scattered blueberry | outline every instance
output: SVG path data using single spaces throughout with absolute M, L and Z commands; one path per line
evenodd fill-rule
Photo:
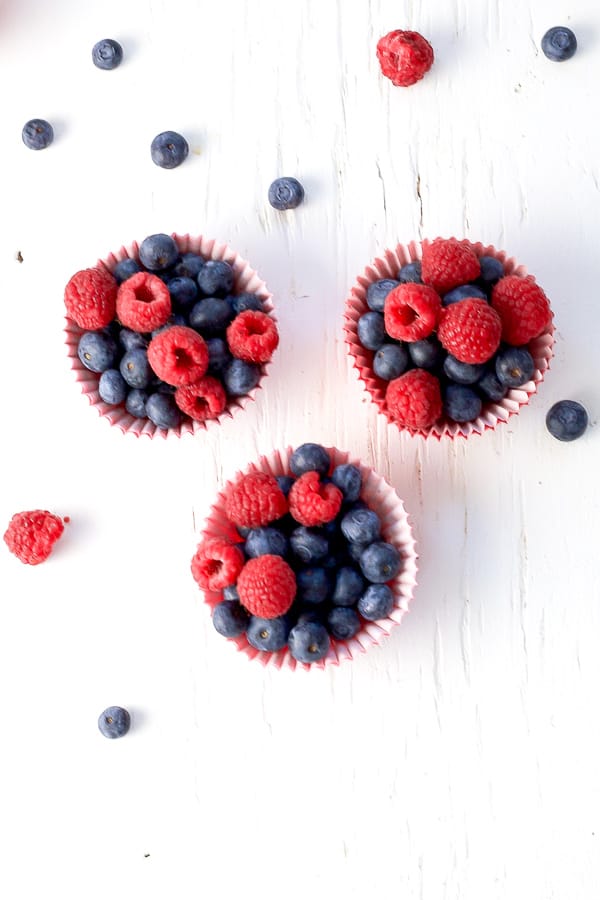
M 322 476 L 327 476 L 330 466 L 330 458 L 328 452 L 322 445 L 314 443 L 307 442 L 295 449 L 290 458 L 289 465 L 291 472 L 297 477 L 309 471 L 316 471 Z
M 333 484 L 341 490 L 344 502 L 350 503 L 359 499 L 362 483 L 362 476 L 360 470 L 357 466 L 350 464 L 340 464 L 334 468 L 331 478 Z
M 304 189 L 297 179 L 290 177 L 281 177 L 272 182 L 268 191 L 268 197 L 270 205 L 280 211 L 288 210 L 297 208 L 304 201 Z
M 290 631 L 288 640 L 289 650 L 294 659 L 300 662 L 309 664 L 324 658 L 327 654 L 330 647 L 330 638 L 326 628 L 318 622 L 306 622 L 296 626 Z
M 451 384 L 446 387 L 444 398 L 444 411 L 447 416 L 458 423 L 471 422 L 480 415 L 482 407 L 482 399 L 473 389 L 465 385 L 459 384 Z
M 126 734 L 129 730 L 131 721 L 129 712 L 124 708 L 117 706 L 110 706 L 102 712 L 98 720 L 98 727 L 103 736 L 112 739 L 120 738 Z
M 364 348 L 375 351 L 379 349 L 384 343 L 388 337 L 385 329 L 384 318 L 381 313 L 371 311 L 360 316 L 357 323 L 357 332 L 358 340 Z
M 479 258 L 480 266 L 480 274 L 478 280 L 488 286 L 492 286 L 504 276 L 504 267 L 501 261 L 494 257 L 487 256 L 483 256 Z
M 112 274 L 115 278 L 118 284 L 120 284 L 142 270 L 137 260 L 127 257 L 117 263 Z
M 223 589 L 223 598 L 227 600 L 235 600 L 239 601 L 239 595 L 236 585 L 229 585 Z
M 121 45 L 116 41 L 112 39 L 103 39 L 95 44 L 92 49 L 92 59 L 95 66 L 104 70 L 111 70 L 115 68 L 122 62 L 123 56 L 123 51 Z
M 462 285 L 451 290 L 442 297 L 442 306 L 448 306 L 465 299 L 470 298 L 484 299 L 487 303 L 487 294 L 480 288 L 474 285 Z
M 214 335 L 224 330 L 234 317 L 232 307 L 226 299 L 215 297 L 207 297 L 196 302 L 190 311 L 189 316 L 189 323 L 191 327 L 207 335 Z
M 50 123 L 42 119 L 32 119 L 25 124 L 22 130 L 22 139 L 24 143 L 29 149 L 38 150 L 45 149 L 53 142 L 54 136 L 54 132 Z
M 187 309 L 192 306 L 197 299 L 198 295 L 198 285 L 194 279 L 186 276 L 177 276 L 168 280 L 167 284 L 173 305 L 180 309 Z
M 573 31 L 565 26 L 556 26 L 549 29 L 544 35 L 541 42 L 541 47 L 545 56 L 552 61 L 560 62 L 565 61 L 573 57 L 577 49 L 577 40 Z
M 311 564 L 326 557 L 329 552 L 329 541 L 322 533 L 304 526 L 299 526 L 292 531 L 290 538 L 290 547 L 294 555 L 305 564 Z
M 174 271 L 176 276 L 181 277 L 186 277 L 195 280 L 200 270 L 204 266 L 205 262 L 203 257 L 195 253 L 190 252 L 183 254 L 181 259 L 175 266 Z
M 248 310 L 263 311 L 263 304 L 261 299 L 257 294 L 247 293 L 243 293 L 232 297 L 230 301 L 235 314 Z
M 165 429 L 178 427 L 181 420 L 181 413 L 175 402 L 171 393 L 163 393 L 157 392 L 149 396 L 146 403 L 146 415 L 157 427 Z
M 361 571 L 367 580 L 374 583 L 383 583 L 392 580 L 399 572 L 401 568 L 401 557 L 399 551 L 394 545 L 381 541 L 377 541 L 367 546 L 360 558 Z
M 207 338 L 205 342 L 209 353 L 208 372 L 211 374 L 221 374 L 225 368 L 232 361 L 232 356 L 227 345 L 226 341 L 220 338 Z
M 148 387 L 154 379 L 155 375 L 148 361 L 147 352 L 145 348 L 137 348 L 126 351 L 121 360 L 120 365 L 120 372 L 124 380 L 129 387 L 143 389 Z
M 119 370 L 110 368 L 104 371 L 100 376 L 98 387 L 98 393 L 103 401 L 111 405 L 117 405 L 124 402 L 127 396 L 128 391 L 128 387 Z
M 101 373 L 113 366 L 117 357 L 117 345 L 111 336 L 105 332 L 99 331 L 88 331 L 81 335 L 78 345 L 78 357 L 82 364 L 92 372 Z
M 163 233 L 158 233 L 146 237 L 141 243 L 139 247 L 139 257 L 140 261 L 145 268 L 151 272 L 158 272 L 163 271 L 173 265 L 178 258 L 179 252 L 176 242 L 171 236 Z
M 384 308 L 385 300 L 388 295 L 393 289 L 399 285 L 399 281 L 391 279 L 381 279 L 370 284 L 367 290 L 366 299 L 368 307 L 372 310 L 378 312 L 383 312 Z
M 358 611 L 363 617 L 369 621 L 375 621 L 389 616 L 394 606 L 394 599 L 392 591 L 387 584 L 371 584 L 367 589 L 358 602 Z
M 287 476 L 283 475 L 281 476 L 277 476 L 277 481 L 280 487 L 286 498 L 295 480 L 292 476 Z
M 338 640 L 349 640 L 353 638 L 360 629 L 361 625 L 360 619 L 355 609 L 349 607 L 337 606 L 330 611 L 327 618 L 327 625 L 331 636 Z
M 494 402 L 498 402 L 504 398 L 508 391 L 508 387 L 502 384 L 493 370 L 487 370 L 477 383 L 477 387 L 480 392 L 484 394 L 485 398 Z
M 253 558 L 263 555 L 270 554 L 285 556 L 288 548 L 288 541 L 285 535 L 277 529 L 272 527 L 259 527 L 250 530 L 246 538 L 245 545 L 245 552 L 248 557 Z
M 430 369 L 434 368 L 441 362 L 444 352 L 442 346 L 436 337 L 432 336 L 418 341 L 408 343 L 407 346 L 410 357 L 414 365 L 420 368 Z
M 145 390 L 137 389 L 133 389 L 128 392 L 125 402 L 125 407 L 128 413 L 136 418 L 142 418 L 146 417 L 146 406 L 148 395 Z
M 495 362 L 496 374 L 500 382 L 510 388 L 519 387 L 531 380 L 535 371 L 535 363 L 529 351 L 523 347 L 509 347 L 498 352 Z
M 297 588 L 297 599 L 302 603 L 316 605 L 324 602 L 329 596 L 331 589 L 331 581 L 327 571 L 321 567 L 311 567 L 299 571 L 296 576 Z
M 398 377 L 406 371 L 410 365 L 410 357 L 406 347 L 402 344 L 390 343 L 383 343 L 375 353 L 373 359 L 373 370 L 376 375 L 383 380 L 389 381 Z
M 260 651 L 273 652 L 283 648 L 288 641 L 289 629 L 289 623 L 286 617 L 278 617 L 270 619 L 266 619 L 259 617 L 251 616 L 246 632 L 247 639 L 252 646 Z
M 345 514 L 341 521 L 341 531 L 349 543 L 361 543 L 365 544 L 374 542 L 380 537 L 381 529 L 381 522 L 379 516 L 372 510 L 368 508 L 360 508 L 352 510 Z
M 261 375 L 261 370 L 259 366 L 244 361 L 240 359 L 234 358 L 226 367 L 223 371 L 223 380 L 227 393 L 232 396 L 240 396 L 247 395 L 259 382 Z
M 248 626 L 250 618 L 248 613 L 238 600 L 232 599 L 225 599 L 214 607 L 212 620 L 214 626 L 218 633 L 225 637 L 232 638 L 238 637 L 245 632 Z
M 337 606 L 351 606 L 355 605 L 365 589 L 365 581 L 361 574 L 355 569 L 348 566 L 344 566 L 338 570 L 332 597 L 332 603 Z
M 568 400 L 556 402 L 549 410 L 546 417 L 546 426 L 551 435 L 560 441 L 572 441 L 580 437 L 588 427 L 588 414 L 584 407 L 576 401 Z
M 404 283 L 422 283 L 421 272 L 421 261 L 413 261 L 403 266 L 399 271 L 397 277 L 399 282 Z
M 157 166 L 168 169 L 172 169 L 179 166 L 186 158 L 189 152 L 189 147 L 187 142 L 183 136 L 173 131 L 166 131 L 157 135 L 153 140 L 151 146 L 151 156 L 152 160 Z
M 235 274 L 231 265 L 225 261 L 221 260 L 209 260 L 205 264 L 199 271 L 196 279 L 199 287 L 203 294 L 207 297 L 225 297 L 232 289 L 234 284 Z
M 485 370 L 484 364 L 474 364 L 461 362 L 449 353 L 443 363 L 443 370 L 447 377 L 456 383 L 464 385 L 473 384 L 481 378 Z

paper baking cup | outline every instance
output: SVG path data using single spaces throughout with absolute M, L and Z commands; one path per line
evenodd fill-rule
M 66 317 L 65 335 L 70 364 L 82 392 L 101 417 L 107 419 L 111 425 L 116 426 L 124 433 L 140 436 L 179 437 L 184 434 L 195 434 L 217 426 L 253 401 L 267 374 L 270 362 L 261 365 L 261 377 L 257 386 L 245 396 L 229 398 L 228 406 L 219 417 L 201 422 L 184 417 L 178 428 L 160 429 L 148 419 L 139 419 L 130 415 L 122 405 L 117 407 L 104 403 L 98 393 L 99 375 L 86 369 L 79 360 L 77 353 L 78 342 L 84 330 L 78 327 L 70 318 Z M 247 292 L 256 294 L 261 298 L 264 310 L 276 322 L 273 312 L 272 297 L 264 282 L 246 260 L 228 246 L 208 237 L 171 234 L 182 254 L 189 252 L 200 254 L 207 259 L 225 261 L 233 267 L 235 275 L 233 290 L 237 293 Z M 96 265 L 113 272 L 118 262 L 126 258 L 139 259 L 139 243 L 133 243 L 98 261 Z
M 344 317 L 344 333 L 350 356 L 360 379 L 380 413 L 385 416 L 390 424 L 407 433 L 440 439 L 444 437 L 468 437 L 473 434 L 481 434 L 496 427 L 518 413 L 521 407 L 527 404 L 543 380 L 553 355 L 554 329 L 552 323 L 547 331 L 529 343 L 528 348 L 533 356 L 536 368 L 532 379 L 520 388 L 510 390 L 502 401 L 484 403 L 481 415 L 471 422 L 459 423 L 444 417 L 428 429 L 411 429 L 400 426 L 388 413 L 385 400 L 386 382 L 375 376 L 372 367 L 373 352 L 364 349 L 358 339 L 357 324 L 360 317 L 369 310 L 366 299 L 367 290 L 370 284 L 382 278 L 396 279 L 399 269 L 407 263 L 421 259 L 423 247 L 432 242 L 425 239 L 422 243 L 413 242 L 406 245 L 400 244 L 393 250 L 386 250 L 382 256 L 374 260 L 358 278 L 346 302 Z M 527 272 L 525 267 L 492 246 L 485 246 L 480 243 L 471 243 L 472 247 L 478 257 L 491 255 L 502 262 L 505 275 L 526 276 L 535 281 Z
M 279 669 L 311 669 L 334 665 L 363 653 L 370 647 L 379 644 L 402 619 L 409 609 L 416 584 L 417 564 L 416 545 L 404 505 L 394 489 L 380 476 L 347 453 L 334 448 L 327 448 L 333 466 L 348 463 L 358 466 L 362 475 L 361 499 L 380 516 L 382 524 L 382 538 L 399 549 L 402 557 L 402 568 L 399 574 L 390 584 L 394 594 L 394 607 L 389 617 L 375 622 L 366 622 L 351 641 L 338 641 L 332 638 L 328 656 L 312 664 L 298 663 L 286 648 L 272 653 L 257 650 L 250 645 L 245 635 L 236 638 L 225 639 L 250 658 Z M 215 537 L 223 537 L 235 541 L 240 540 L 237 530 L 230 522 L 225 513 L 225 499 L 232 484 L 244 475 L 253 472 L 264 472 L 276 476 L 290 474 L 289 460 L 293 450 L 288 448 L 262 457 L 225 485 L 211 508 L 202 532 L 201 541 Z M 222 599 L 221 592 L 202 591 L 211 611 Z

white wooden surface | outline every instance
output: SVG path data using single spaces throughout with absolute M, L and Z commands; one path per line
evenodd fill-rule
M 50 561 L 31 569 L 1 551 L 0 652 L 0 871 L 6 900 L 101 898 L 365 897 L 437 900 L 589 900 L 599 893 L 600 769 L 597 537 L 600 518 L 597 452 L 599 153 L 600 12 L 594 0 L 371 2 L 226 0 L 213 5 L 192 0 L 2 0 L 0 7 L 0 80 L 2 91 L 0 218 L 2 455 L 0 525 L 19 509 L 45 507 L 73 519 Z M 394 483 L 412 516 L 420 554 L 419 584 L 412 612 L 385 644 L 347 666 L 310 674 L 263 671 L 216 636 L 188 569 L 201 524 L 219 484 L 260 453 L 307 440 L 323 441 L 358 454 Z M 89 410 L 64 362 L 62 288 L 72 273 L 133 238 L 170 230 L 208 234 L 230 243 L 253 263 L 274 294 L 282 341 L 266 384 L 250 411 L 202 440 L 128 440 Z M 386 245 L 437 234 L 465 236 L 504 248 L 532 271 L 551 298 L 558 328 L 555 360 L 538 396 L 510 425 L 467 443 L 427 444 L 388 430 L 367 402 L 347 362 L 342 335 L 343 301 L 356 275 Z M 435 46 L 436 64 L 425 80 L 408 90 L 396 89 L 379 74 L 374 48 L 379 35 L 401 26 L 420 30 Z M 578 443 L 561 445 L 547 434 L 543 419 L 551 403 L 566 396 L 587 404 L 593 425 Z M 180 169 L 163 172 L 149 161 L 150 140 L 165 128 L 186 134 L 193 152 Z M 267 205 L 267 185 L 280 174 L 295 174 L 306 186 L 307 202 L 294 213 L 279 215 Z M 541 35 L 554 24 L 571 24 L 581 45 L 573 61 L 553 65 L 538 51 Z M 109 704 L 126 705 L 133 713 L 133 728 L 125 740 L 109 743 L 97 733 L 96 716 Z M 118 70 L 103 73 L 91 65 L 90 47 L 103 36 L 121 40 L 127 58 Z M 41 154 L 21 144 L 22 124 L 37 115 L 55 125 L 56 143 Z

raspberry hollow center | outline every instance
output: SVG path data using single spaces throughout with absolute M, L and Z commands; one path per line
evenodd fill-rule
M 397 319 L 399 323 L 405 326 L 411 325 L 415 320 L 419 318 L 418 313 L 412 307 L 408 306 L 404 306 L 399 310 L 397 315 Z
M 157 298 L 153 290 L 151 285 L 145 284 L 140 284 L 135 290 L 135 295 L 137 300 L 144 303 L 151 303 Z

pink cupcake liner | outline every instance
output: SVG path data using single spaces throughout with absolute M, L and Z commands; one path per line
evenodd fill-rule
M 124 433 L 136 436 L 180 437 L 185 434 L 193 434 L 217 427 L 226 419 L 231 419 L 237 412 L 246 408 L 256 397 L 268 372 L 270 362 L 261 365 L 261 378 L 256 387 L 243 397 L 230 398 L 227 407 L 219 417 L 201 422 L 184 417 L 178 428 L 160 429 L 148 419 L 139 419 L 130 415 L 123 406 L 116 407 L 104 403 L 98 393 L 99 375 L 86 369 L 77 357 L 77 346 L 84 329 L 79 328 L 70 318 L 66 317 L 65 340 L 71 367 L 81 391 L 100 416 Z M 226 261 L 233 267 L 235 275 L 234 290 L 238 293 L 246 292 L 257 294 L 261 298 L 264 310 L 276 322 L 272 300 L 272 294 L 268 291 L 265 283 L 247 261 L 227 245 L 206 237 L 171 234 L 182 253 L 193 252 L 212 260 Z M 126 258 L 139 259 L 139 244 L 135 241 L 127 246 L 123 246 L 117 251 L 98 261 L 96 265 L 113 272 L 118 262 Z
M 379 475 L 346 452 L 327 447 L 333 466 L 350 463 L 360 468 L 362 479 L 361 499 L 381 517 L 383 539 L 400 549 L 403 562 L 401 571 L 390 584 L 394 594 L 394 608 L 388 617 L 374 622 L 366 622 L 351 641 L 332 640 L 330 650 L 325 658 L 309 665 L 297 662 L 286 648 L 272 653 L 257 650 L 250 645 L 245 635 L 235 638 L 225 639 L 250 659 L 258 660 L 262 665 L 293 670 L 323 668 L 354 658 L 381 642 L 402 619 L 409 610 L 416 584 L 417 560 L 416 544 L 405 508 L 395 489 Z M 232 485 L 243 475 L 253 472 L 262 472 L 276 476 L 290 474 L 289 462 L 293 449 L 289 447 L 284 450 L 276 450 L 240 471 L 219 493 L 204 524 L 201 540 L 218 537 L 239 541 L 239 534 L 227 517 L 225 511 L 225 499 Z M 221 592 L 203 591 L 205 601 L 212 610 L 222 599 Z
M 542 335 L 528 343 L 529 349 L 534 359 L 536 368 L 532 379 L 518 389 L 511 389 L 501 402 L 484 404 L 481 415 L 470 423 L 457 423 L 444 417 L 428 429 L 417 429 L 403 428 L 388 414 L 385 401 L 386 383 L 374 375 L 372 367 L 373 353 L 363 348 L 358 339 L 357 328 L 358 319 L 369 310 L 366 300 L 367 289 L 371 283 L 383 278 L 396 278 L 398 270 L 407 263 L 421 259 L 423 247 L 432 242 L 426 239 L 421 243 L 413 241 L 406 245 L 398 244 L 395 249 L 385 251 L 383 256 L 375 259 L 357 279 L 346 302 L 344 317 L 344 330 L 346 343 L 359 379 L 382 415 L 393 425 L 401 431 L 427 438 L 464 437 L 494 429 L 519 412 L 537 390 L 548 369 L 553 355 L 554 329 L 553 323 Z M 481 243 L 471 243 L 472 247 L 478 257 L 491 256 L 501 261 L 506 275 L 517 275 L 535 281 L 523 265 L 491 245 L 485 246 Z

